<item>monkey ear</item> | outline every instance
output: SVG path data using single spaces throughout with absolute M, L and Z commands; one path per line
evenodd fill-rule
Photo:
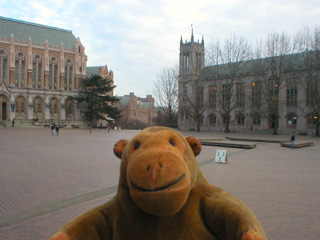
M 194 155 L 196 156 L 200 154 L 201 150 L 201 145 L 200 141 L 196 138 L 192 136 L 187 137 L 186 139 L 190 146 L 193 151 Z
M 121 159 L 123 151 L 125 147 L 128 142 L 129 141 L 125 139 L 123 140 L 119 140 L 114 146 L 113 150 L 115 155 L 120 159 Z

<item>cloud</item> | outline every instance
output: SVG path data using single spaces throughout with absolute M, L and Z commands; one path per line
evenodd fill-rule
M 201 40 L 203 34 L 206 45 L 213 41 L 222 40 L 232 33 L 242 36 L 254 42 L 273 31 L 293 33 L 303 26 L 313 27 L 317 24 L 320 13 L 320 6 L 316 1 L 288 0 L 271 0 L 267 1 L 245 0 L 155 0 L 151 1 L 145 0 L 80 0 L 76 1 L 56 0 L 41 1 L 35 0 L 20 1 L 16 0 L 5 0 L 1 5 L 0 12 L 1 16 L 9 17 L 72 30 L 73 34 L 80 39 L 85 47 L 88 58 L 88 66 L 108 65 L 109 70 L 114 70 L 116 89 L 116 94 L 123 95 L 132 92 L 141 97 L 152 93 L 157 74 L 164 68 L 173 67 L 178 63 L 180 37 L 190 42 L 191 30 L 191 24 L 193 24 L 195 40 Z

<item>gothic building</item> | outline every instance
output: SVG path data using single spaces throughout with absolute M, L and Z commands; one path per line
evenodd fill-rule
M 16 124 L 20 124 L 47 125 L 53 122 L 59 123 L 66 126 L 77 125 L 81 125 L 81 120 L 82 110 L 72 98 L 78 95 L 82 87 L 82 80 L 87 77 L 87 74 L 96 73 L 100 74 L 104 76 L 109 75 L 113 78 L 113 73 L 108 71 L 107 67 L 95 67 L 87 68 L 86 64 L 87 60 L 85 53 L 85 48 L 79 39 L 74 36 L 72 31 L 54 27 L 2 17 L 0 17 L 0 120 L 4 125 L 8 121 L 16 120 Z
M 286 134 L 295 131 L 305 134 L 315 135 L 316 123 L 319 117 L 319 112 L 315 111 L 313 103 L 319 100 L 320 89 L 319 70 L 320 62 L 311 74 L 304 59 L 305 53 L 299 53 L 288 56 L 294 63 L 295 68 L 279 69 L 279 59 L 275 58 L 255 59 L 242 63 L 241 70 L 234 85 L 230 84 L 231 76 L 221 69 L 225 65 L 211 66 L 204 66 L 204 40 L 195 42 L 192 31 L 190 42 L 181 40 L 180 45 L 179 68 L 179 105 L 178 128 L 182 130 L 196 130 L 198 124 L 201 131 L 224 131 L 227 121 L 229 121 L 230 131 L 260 131 L 271 132 L 276 123 L 280 133 Z M 279 116 L 274 116 L 269 112 L 271 107 L 267 108 L 267 95 L 271 100 L 277 103 L 275 112 Z M 227 101 L 233 101 L 233 106 L 229 113 L 229 118 L 224 112 L 228 103 Z M 275 78 L 275 72 L 281 72 L 282 79 Z M 196 112 L 199 116 L 194 116 Z M 231 97 L 227 98 L 231 93 Z

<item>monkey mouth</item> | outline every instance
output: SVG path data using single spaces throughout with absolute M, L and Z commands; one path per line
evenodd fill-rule
M 180 181 L 185 177 L 185 174 L 182 174 L 179 178 L 172 182 L 168 184 L 161 187 L 156 188 L 152 189 L 148 189 L 140 187 L 135 184 L 130 180 L 131 185 L 138 190 L 142 191 L 143 192 L 157 192 L 167 189 L 172 186 L 176 184 Z

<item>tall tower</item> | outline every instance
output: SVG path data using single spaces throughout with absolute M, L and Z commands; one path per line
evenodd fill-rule
M 189 108 L 188 98 L 192 93 L 192 89 L 187 85 L 192 86 L 189 83 L 196 80 L 200 75 L 204 67 L 204 41 L 203 36 L 200 44 L 199 39 L 196 43 L 194 40 L 193 29 L 192 27 L 191 36 L 191 42 L 185 41 L 183 43 L 182 36 L 180 41 L 179 74 L 179 108 L 178 123 L 178 127 L 183 130 L 187 130 L 191 128 L 193 124 L 187 113 Z
M 200 75 L 204 67 L 204 43 L 203 36 L 200 44 L 199 39 L 196 43 L 194 40 L 193 29 L 192 27 L 191 37 L 191 41 L 189 42 L 185 41 L 183 44 L 182 36 L 181 35 L 180 46 L 179 71 L 179 80 L 193 80 Z

